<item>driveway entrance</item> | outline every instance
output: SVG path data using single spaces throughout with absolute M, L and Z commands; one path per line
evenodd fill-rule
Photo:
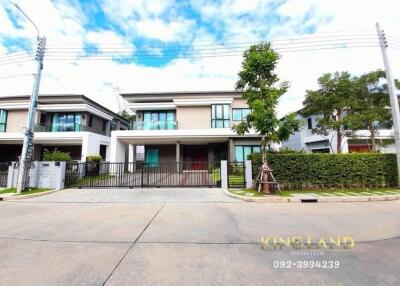
M 102 188 L 106 187 L 111 188 L 118 187 L 129 188 L 140 187 L 138 188 L 153 187 L 173 187 L 177 188 L 184 187 L 220 187 L 221 183 L 220 164 L 212 162 L 201 162 L 201 166 L 198 162 L 158 162 L 146 163 L 142 162 L 124 163 L 92 162 L 90 163 L 73 163 L 67 165 L 66 172 L 65 183 L 66 187 L 85 188 Z

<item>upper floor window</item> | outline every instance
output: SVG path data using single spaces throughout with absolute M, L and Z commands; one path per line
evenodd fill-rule
M 93 115 L 89 114 L 88 123 L 88 127 L 92 127 L 93 125 Z
M 112 123 L 110 125 L 110 131 L 115 131 L 116 129 L 116 124 Z
M 232 116 L 234 121 L 240 121 L 244 120 L 251 111 L 250 108 L 236 108 L 232 109 Z
M 107 127 L 108 120 L 107 122 L 107 120 L 103 120 L 102 129 L 102 131 L 106 131 Z
M 215 104 L 213 105 L 212 106 L 212 113 L 211 120 L 212 128 L 229 128 L 230 126 L 230 109 L 229 104 Z
M 8 114 L 7 110 L 4 110 L 0 109 L 0 132 L 5 132 L 6 130 L 7 118 L 7 114 Z
M 52 116 L 51 132 L 59 132 L 78 131 L 84 131 L 81 124 L 81 116 L 80 114 L 68 113 L 53 113 Z
M 159 130 L 172 129 L 176 129 L 175 112 L 176 111 L 147 111 L 143 113 L 143 125 L 141 129 L 136 123 L 136 129 L 151 130 Z
M 313 129 L 312 120 L 312 118 L 310 117 L 308 118 L 307 119 L 307 123 L 308 129 Z

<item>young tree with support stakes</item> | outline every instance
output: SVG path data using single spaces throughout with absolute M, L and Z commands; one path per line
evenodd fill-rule
M 299 129 L 300 121 L 296 119 L 296 115 L 292 113 L 279 120 L 276 110 L 279 99 L 287 90 L 289 86 L 288 81 L 279 82 L 278 75 L 274 72 L 280 56 L 271 48 L 271 43 L 265 42 L 252 46 L 244 52 L 242 66 L 236 86 L 236 91 L 243 91 L 243 98 L 246 99 L 251 111 L 244 120 L 232 128 L 237 134 L 242 135 L 253 129 L 261 135 L 261 149 L 263 165 L 263 170 L 269 170 L 266 158 L 266 146 L 272 143 L 279 143 L 288 139 L 291 134 Z M 261 171 L 260 176 L 260 181 L 263 185 L 264 192 L 268 192 L 268 176 Z
M 301 113 L 305 117 L 313 115 L 319 115 L 316 126 L 313 130 L 314 133 L 327 136 L 331 131 L 335 132 L 336 140 L 337 143 L 336 148 L 337 153 L 341 153 L 342 149 L 342 139 L 351 134 L 351 130 L 348 128 L 349 124 L 349 118 L 348 113 L 350 109 L 352 102 L 351 102 L 354 91 L 354 80 L 348 72 L 337 72 L 333 74 L 328 73 L 321 76 L 318 80 L 320 88 L 316 90 L 306 90 L 306 98 L 303 103 L 304 107 Z

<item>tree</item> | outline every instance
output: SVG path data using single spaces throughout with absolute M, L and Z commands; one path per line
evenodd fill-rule
M 302 116 L 320 115 L 317 119 L 317 124 L 313 131 L 315 133 L 327 136 L 332 131 L 336 133 L 337 147 L 337 153 L 341 153 L 342 149 L 342 139 L 351 134 L 351 130 L 347 128 L 349 125 L 349 118 L 348 113 L 351 106 L 352 95 L 354 92 L 354 80 L 348 72 L 337 72 L 333 74 L 328 73 L 321 76 L 318 80 L 320 88 L 316 90 L 306 90 L 306 100 L 303 102 L 304 108 L 301 112 Z
M 136 115 L 134 114 L 130 114 L 125 110 L 124 110 L 121 112 L 117 114 L 119 115 L 130 122 L 133 121 L 137 120 L 136 119 Z
M 275 71 L 279 59 L 279 55 L 272 49 L 270 43 L 266 42 L 252 46 L 244 52 L 244 58 L 242 64 L 242 68 L 239 74 L 239 78 L 236 84 L 236 91 L 243 91 L 243 98 L 246 99 L 251 111 L 245 119 L 237 125 L 233 126 L 233 130 L 241 136 L 251 129 L 253 129 L 261 135 L 261 149 L 263 163 L 266 164 L 266 145 L 273 143 L 278 143 L 287 140 L 292 133 L 298 130 L 300 122 L 294 113 L 288 115 L 279 120 L 276 110 L 279 98 L 286 92 L 289 86 L 287 81 L 279 83 L 279 79 Z
M 371 151 L 376 151 L 376 131 L 380 128 L 381 124 L 390 121 L 391 117 L 390 109 L 388 108 L 390 105 L 390 100 L 387 88 L 387 85 L 383 85 L 381 80 L 385 78 L 385 72 L 381 70 L 371 72 L 367 73 L 354 80 L 355 86 L 352 102 L 352 106 L 349 115 L 349 125 L 353 130 L 368 129 L 370 133 L 371 143 Z

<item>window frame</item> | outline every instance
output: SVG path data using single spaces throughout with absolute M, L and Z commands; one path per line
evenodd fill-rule
M 247 114 L 251 113 L 251 109 L 249 108 L 232 108 L 232 121 L 243 121 L 244 119 L 243 112 L 244 110 L 248 110 L 248 113 Z M 242 119 L 235 119 L 235 115 L 234 117 L 235 112 L 237 112 L 240 111 L 240 118 Z
M 2 109 L 0 109 L 0 117 L 1 119 L 1 115 L 4 114 L 5 114 L 5 118 L 4 122 L 0 122 L 4 127 L 2 131 L 0 128 L 0 132 L 6 132 L 7 128 L 8 114 L 8 110 Z
M 247 147 L 252 148 L 250 154 L 255 153 L 254 150 L 254 148 L 258 148 L 259 149 L 259 153 L 261 153 L 261 145 L 235 145 L 234 148 L 235 157 L 235 161 L 239 162 L 243 162 L 247 160 L 247 158 L 245 158 L 245 151 L 244 153 L 245 147 Z M 236 150 L 237 147 L 241 147 L 242 149 L 242 153 L 243 161 L 239 161 L 236 155 L 237 155 Z
M 307 124 L 308 130 L 312 130 L 313 128 L 313 126 L 312 117 L 308 117 L 307 120 Z
M 230 104 L 212 104 L 211 107 L 211 128 L 230 128 L 231 122 L 231 115 Z M 221 106 L 221 118 L 218 118 L 218 107 Z M 217 126 L 217 124 L 222 122 L 222 126 Z

